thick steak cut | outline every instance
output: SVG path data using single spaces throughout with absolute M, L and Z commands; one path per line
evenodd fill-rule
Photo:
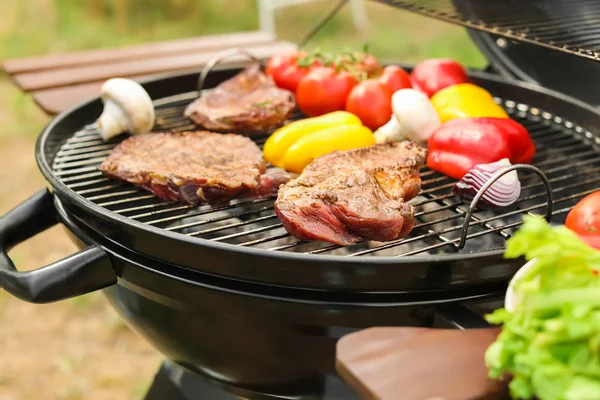
M 160 198 L 194 204 L 206 201 L 224 201 L 244 195 L 258 197 L 276 197 L 278 186 L 290 179 L 291 175 L 277 169 L 265 171 L 266 167 L 261 150 L 251 139 L 235 134 L 222 134 L 203 131 L 176 133 L 157 133 L 130 137 L 119 144 L 99 167 L 104 174 L 112 178 L 126 181 L 150 191 Z
M 342 245 L 350 245 L 365 240 L 388 241 L 404 237 L 411 231 L 414 225 L 414 207 L 405 202 L 416 196 L 422 186 L 418 170 L 424 164 L 427 151 L 411 142 L 377 144 L 366 148 L 354 150 L 334 152 L 320 157 L 307 166 L 299 177 L 290 181 L 280 188 L 275 207 L 276 212 L 288 232 L 301 240 L 320 240 Z
M 209 130 L 235 132 L 250 134 L 265 134 L 269 131 L 282 125 L 292 112 L 295 106 L 295 100 L 292 92 L 276 87 L 272 78 L 262 73 L 258 64 L 253 64 L 237 75 L 214 88 L 205 92 L 185 109 L 185 115 L 197 124 Z

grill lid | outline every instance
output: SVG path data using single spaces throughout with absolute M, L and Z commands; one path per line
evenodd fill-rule
M 38 142 L 38 161 L 41 169 L 67 208 L 80 222 L 105 235 L 117 246 L 123 246 L 167 262 L 215 274 L 273 284 L 319 289 L 332 288 L 373 291 L 439 289 L 505 279 L 512 275 L 521 263 L 501 259 L 505 242 L 519 226 L 525 213 L 543 214 L 546 206 L 545 186 L 535 174 L 521 173 L 522 195 L 517 205 L 494 211 L 477 211 L 470 216 L 466 246 L 460 250 L 460 233 L 468 207 L 458 202 L 451 192 L 454 180 L 426 169 L 421 172 L 423 183 L 421 194 L 411 202 L 416 206 L 416 226 L 407 238 L 385 243 L 370 242 L 347 247 L 318 242 L 307 243 L 291 237 L 282 227 L 273 210 L 273 199 L 236 199 L 226 204 L 194 206 L 162 201 L 149 193 L 125 183 L 104 178 L 96 168 L 123 137 L 104 144 L 93 125 L 85 125 L 96 118 L 102 106 L 98 98 L 57 118 L 43 133 Z M 562 222 L 570 209 L 581 197 L 599 188 L 600 172 L 599 134 L 592 127 L 600 125 L 600 115 L 584 105 L 560 95 L 521 84 L 509 83 L 487 74 L 473 74 L 474 81 L 490 90 L 513 117 L 528 128 L 539 150 L 533 163 L 547 175 L 553 188 L 554 200 L 553 221 Z M 195 127 L 182 117 L 185 106 L 195 97 L 195 92 L 177 94 L 190 89 L 192 75 L 155 80 L 145 85 L 155 102 L 157 110 L 157 130 L 184 131 Z M 238 71 L 215 71 L 210 86 Z M 256 140 L 261 146 L 266 136 Z
M 566 1 L 558 0 L 496 0 L 492 1 L 486 0 L 376 0 L 384 3 L 426 16 L 460 25 L 480 31 L 487 32 L 520 42 L 528 43 L 600 62 L 600 36 L 597 29 L 597 24 L 600 17 L 600 7 L 597 2 L 589 0 Z
M 506 77 L 538 84 L 582 100 L 595 106 L 600 105 L 600 91 L 589 83 L 600 80 L 600 31 L 597 26 L 600 16 L 600 5 L 596 2 L 588 0 L 569 1 L 553 0 L 417 0 L 377 0 L 383 3 L 440 20 L 467 27 L 471 37 L 489 61 L 493 69 Z

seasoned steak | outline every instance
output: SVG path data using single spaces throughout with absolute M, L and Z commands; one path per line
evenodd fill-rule
M 261 150 L 251 139 L 235 134 L 221 134 L 204 131 L 176 133 L 162 133 L 134 136 L 127 139 L 117 146 L 99 168 L 106 175 L 112 178 L 126 181 L 150 191 L 160 198 L 194 204 L 206 201 L 225 201 L 238 196 L 275 197 L 279 185 L 290 179 L 291 175 L 276 169 L 266 171 L 266 165 Z
M 350 245 L 365 240 L 388 241 L 404 237 L 411 231 L 414 225 L 414 207 L 405 202 L 416 196 L 422 186 L 418 170 L 424 164 L 427 151 L 411 142 L 376 144 L 366 148 L 354 150 L 334 152 L 320 157 L 307 166 L 299 177 L 290 181 L 281 187 L 275 205 L 276 212 L 288 232 L 301 240 L 320 240 L 342 245 Z
M 255 133 L 265 134 L 269 131 L 282 125 L 292 112 L 295 106 L 295 101 L 293 93 L 277 87 L 271 77 L 262 73 L 258 64 L 253 64 L 237 75 L 214 88 L 205 92 L 185 109 L 185 115 L 197 124 L 209 130 L 236 132 L 251 134 Z

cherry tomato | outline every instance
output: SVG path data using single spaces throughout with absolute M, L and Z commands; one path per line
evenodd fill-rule
M 576 204 L 574 208 L 568 214 L 564 225 L 579 235 L 581 239 L 594 248 L 600 249 L 600 191 L 596 191 L 586 196 Z
M 466 83 L 470 82 L 466 72 L 463 66 L 457 62 L 449 59 L 429 59 L 417 64 L 410 75 L 413 88 L 420 90 L 430 97 L 437 92 L 442 89 L 449 86 L 460 83 Z
M 375 79 L 370 79 L 362 82 L 353 88 L 348 97 L 346 103 L 346 111 L 353 113 L 360 118 L 363 124 L 373 131 L 382 126 L 390 120 L 392 113 L 392 106 L 391 99 L 393 92 L 388 86 Z
M 297 60 L 305 56 L 306 54 L 302 52 L 294 53 L 275 55 L 270 58 L 266 66 L 265 71 L 266 74 L 272 77 L 278 87 L 295 92 L 298 85 L 299 81 L 309 73 L 310 68 L 297 65 Z
M 334 61 L 327 63 L 326 66 L 334 67 L 352 72 L 356 77 L 360 77 L 362 79 L 372 78 L 381 74 L 382 69 L 377 60 L 373 55 L 357 52 L 353 52 L 352 54 L 346 53 L 342 54 Z
M 270 76 L 274 78 L 282 71 L 289 66 L 295 63 L 299 53 L 287 53 L 285 54 L 280 54 L 272 56 L 268 61 L 265 69 L 265 73 Z
M 364 71 L 369 79 L 370 78 L 374 77 L 380 74 L 381 70 L 381 66 L 377 60 L 373 55 L 367 54 L 363 54 L 364 59 L 356 64 L 359 71 Z
M 398 66 L 391 65 L 387 66 L 383 69 L 383 74 L 379 77 L 379 81 L 387 86 L 394 92 L 401 89 L 412 88 L 412 86 L 409 74 L 402 68 Z
M 296 101 L 298 106 L 303 113 L 310 117 L 316 116 L 335 111 L 344 110 L 348 95 L 352 89 L 357 84 L 357 80 L 348 72 L 342 71 L 338 73 L 333 68 L 327 67 L 315 67 L 300 81 L 296 91 Z

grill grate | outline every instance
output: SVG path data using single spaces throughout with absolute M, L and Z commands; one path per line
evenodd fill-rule
M 486 0 L 376 0 L 384 3 L 426 16 L 501 36 L 517 41 L 526 42 L 598 61 L 600 60 L 600 31 L 597 26 L 600 19 L 600 3 L 588 0 L 563 1 L 559 0 L 496 0 L 492 1 Z
M 499 210 L 478 211 L 472 214 L 465 248 L 459 250 L 460 234 L 468 206 L 459 202 L 450 192 L 455 180 L 425 168 L 421 171 L 422 191 L 411 202 L 416 208 L 414 229 L 407 238 L 385 243 L 370 242 L 344 247 L 322 242 L 307 242 L 296 239 L 285 231 L 274 212 L 272 199 L 236 199 L 224 204 L 194 206 L 160 200 L 151 194 L 128 184 L 103 177 L 96 168 L 122 138 L 106 143 L 101 140 L 94 125 L 90 125 L 77 132 L 62 145 L 53 162 L 53 171 L 68 187 L 81 196 L 113 212 L 143 223 L 191 237 L 272 251 L 299 252 L 314 254 L 337 254 L 351 257 L 362 256 L 404 256 L 479 252 L 501 249 L 520 224 L 524 213 L 543 213 L 546 206 L 545 186 L 535 174 L 519 172 L 522 188 L 521 198 L 516 204 Z M 534 162 L 547 176 L 553 188 L 554 200 L 553 222 L 562 222 L 570 209 L 579 199 L 600 187 L 600 154 L 597 149 L 600 140 L 581 127 L 554 115 L 515 101 L 496 99 L 512 117 L 527 127 L 538 149 Z M 193 92 L 156 102 L 157 118 L 156 130 L 182 131 L 196 128 L 183 117 L 185 106 L 196 96 Z M 260 146 L 266 141 L 266 136 L 256 140 Z

